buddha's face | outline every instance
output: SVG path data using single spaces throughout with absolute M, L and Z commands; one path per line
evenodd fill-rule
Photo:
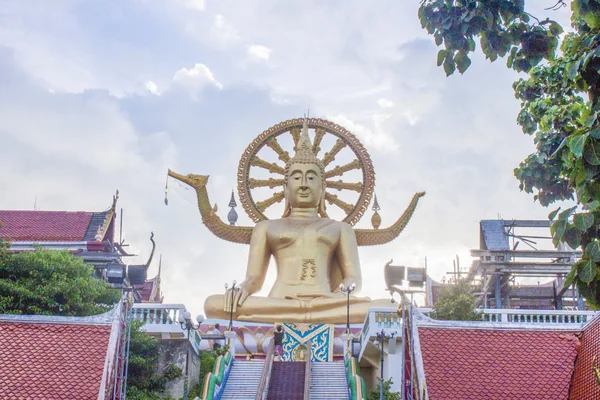
M 316 208 L 319 204 L 324 190 L 322 180 L 320 168 L 315 164 L 309 164 L 295 163 L 290 166 L 289 171 L 286 188 L 286 193 L 289 203 L 292 208 Z

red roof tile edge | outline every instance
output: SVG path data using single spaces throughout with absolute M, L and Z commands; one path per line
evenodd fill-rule
M 435 320 L 427 316 L 418 310 L 414 310 L 411 334 L 414 345 L 414 359 L 417 378 L 416 376 L 417 389 L 425 398 L 429 398 L 425 368 L 421 350 L 421 346 L 419 334 L 419 328 L 432 328 L 454 330 L 462 330 L 466 329 L 475 330 L 491 330 L 526 331 L 559 332 L 567 334 L 578 334 L 582 332 L 584 326 L 589 325 L 589 323 L 573 324 L 576 326 L 552 326 L 541 324 L 537 325 L 527 324 L 506 323 L 477 321 L 445 321 Z M 600 321 L 600 314 L 596 316 Z
M 120 301 L 111 311 L 99 315 L 83 317 L 56 316 L 34 315 L 14 315 L 0 314 L 0 323 L 21 325 L 25 324 L 46 325 L 62 325 L 71 326 L 75 325 L 84 326 L 97 326 L 110 327 L 108 341 L 102 369 L 102 375 L 97 384 L 98 392 L 97 399 L 106 399 L 110 398 L 110 393 L 116 383 L 116 365 L 118 358 L 117 351 L 119 340 L 122 336 L 124 326 L 122 315 L 123 305 Z

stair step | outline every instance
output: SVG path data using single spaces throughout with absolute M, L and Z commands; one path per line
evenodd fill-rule
M 227 382 L 221 396 L 221 399 L 226 400 L 255 400 L 256 394 L 264 366 L 264 361 L 260 360 L 255 361 L 235 360 L 232 365 Z
M 310 400 L 348 400 L 348 392 L 345 367 L 344 363 L 340 362 L 313 362 L 311 366 L 311 377 Z

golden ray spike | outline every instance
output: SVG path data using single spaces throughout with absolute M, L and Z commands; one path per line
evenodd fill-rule
M 343 210 L 348 214 L 353 210 L 354 206 L 350 204 L 346 203 L 339 199 L 337 195 L 326 192 L 325 197 L 325 198 L 329 203 L 337 206 Z
M 326 133 L 325 129 L 321 128 L 317 128 L 316 131 L 314 139 L 313 148 L 313 152 L 316 156 L 321 149 L 320 144 L 322 139 Z
M 272 189 L 276 187 L 279 187 L 284 185 L 284 179 L 275 179 L 271 178 L 263 180 L 251 178 L 249 181 L 249 188 L 251 189 L 259 187 L 268 187 Z
M 337 166 L 331 170 L 325 172 L 325 176 L 326 178 L 330 178 L 336 176 L 340 176 L 344 174 L 346 172 L 351 170 L 360 169 L 360 164 L 358 160 L 358 159 L 353 160 L 353 161 L 342 166 Z
M 326 166 L 335 159 L 335 157 L 340 150 L 344 148 L 346 144 L 343 140 L 339 139 L 338 139 L 330 151 L 326 153 L 322 161 L 325 166 Z
M 280 191 L 282 192 L 277 192 L 273 194 L 273 196 L 262 201 L 256 203 L 256 207 L 262 212 L 264 212 L 267 208 L 276 203 L 277 203 L 281 202 L 284 198 L 284 191 Z
M 284 151 L 278 142 L 276 138 L 273 137 L 264 143 L 278 154 L 278 158 L 285 163 L 290 159 L 289 153 L 286 151 Z
M 344 182 L 341 180 L 337 180 L 339 181 L 326 181 L 326 187 L 329 188 L 337 189 L 338 191 L 345 190 L 349 190 L 354 191 L 359 193 L 362 191 L 363 185 L 360 183 L 350 183 Z
M 297 127 L 295 128 L 291 128 L 290 130 L 290 134 L 292 135 L 294 143 L 294 149 L 295 151 L 299 140 L 301 132 L 301 128 Z
M 276 174 L 284 175 L 285 173 L 284 169 L 275 163 L 269 163 L 266 161 L 256 156 L 251 160 L 250 165 L 266 169 L 271 173 L 278 173 Z

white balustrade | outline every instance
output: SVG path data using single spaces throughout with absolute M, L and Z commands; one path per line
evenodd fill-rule
M 481 316 L 482 321 L 489 322 L 496 322 L 506 324 L 545 324 L 580 325 L 584 324 L 596 315 L 595 311 L 572 310 L 540 310 L 518 309 L 477 309 Z M 401 335 L 402 329 L 402 322 L 396 308 L 392 307 L 379 307 L 375 308 L 370 308 L 368 314 L 365 319 L 360 339 L 361 345 L 360 355 L 362 355 L 368 341 L 374 337 L 383 329 L 386 334 L 390 334 L 396 332 L 397 335 Z M 420 313 L 427 315 L 434 309 L 431 308 L 417 308 Z
M 360 355 L 361 357 L 367 342 L 383 330 L 386 335 L 390 335 L 393 333 L 400 335 L 402 328 L 402 323 L 401 318 L 397 311 L 397 307 L 374 307 L 369 309 L 369 312 L 365 319 L 360 339 L 361 345 Z
M 161 335 L 161 337 L 165 337 L 163 334 L 170 338 L 187 338 L 187 330 L 181 328 L 179 321 L 179 316 L 183 314 L 186 310 L 185 305 L 181 304 L 135 303 L 132 309 L 132 318 L 143 322 L 142 329 L 152 335 Z M 191 330 L 191 336 L 189 340 L 193 347 L 198 351 L 201 338 L 197 331 Z
M 581 324 L 586 322 L 596 314 L 594 311 L 572 310 L 538 310 L 516 309 L 482 309 L 478 311 L 481 313 L 483 321 L 493 322 L 514 323 L 531 323 L 536 324 L 540 323 L 547 324 Z

